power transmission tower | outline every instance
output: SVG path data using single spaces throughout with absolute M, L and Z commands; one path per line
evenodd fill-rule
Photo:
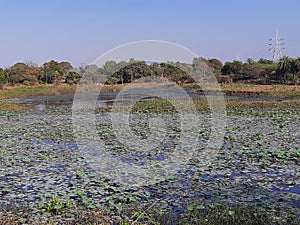
M 284 48 L 281 46 L 285 44 L 281 41 L 285 39 L 284 38 L 280 38 L 278 30 L 277 30 L 275 38 L 273 38 L 269 39 L 270 43 L 269 42 L 269 46 L 272 46 L 267 50 L 271 51 L 271 50 L 273 51 L 273 55 L 272 59 L 273 63 L 277 62 L 281 59 L 282 55 L 282 50 L 286 48 Z

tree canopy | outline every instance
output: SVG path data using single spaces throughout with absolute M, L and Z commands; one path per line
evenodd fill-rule
M 83 66 L 77 69 L 72 67 L 71 63 L 65 61 L 59 62 L 53 60 L 46 62 L 39 66 L 31 62 L 19 62 L 10 67 L 4 69 L 0 68 L 0 88 L 4 85 L 14 85 L 18 84 L 31 85 L 39 83 L 44 84 L 58 84 L 62 83 L 75 84 L 84 76 L 87 82 L 112 84 L 121 83 L 129 83 L 141 78 L 150 77 L 167 79 L 175 82 L 181 85 L 185 83 L 190 83 L 194 82 L 190 75 L 195 71 L 195 68 L 201 68 L 205 63 L 215 75 L 219 82 L 239 82 L 259 84 L 298 84 L 300 79 L 300 58 L 292 58 L 284 55 L 278 63 L 274 63 L 270 60 L 261 58 L 257 61 L 249 58 L 244 63 L 237 60 L 225 62 L 224 64 L 219 60 L 215 58 L 207 59 L 200 57 L 194 58 L 191 64 L 179 62 L 156 62 L 148 63 L 131 59 L 127 62 L 123 61 L 118 62 L 111 60 L 106 61 L 103 66 L 91 65 Z

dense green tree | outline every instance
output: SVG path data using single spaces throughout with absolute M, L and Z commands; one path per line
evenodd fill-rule
M 291 59 L 291 66 L 290 71 L 292 75 L 293 83 L 296 85 L 298 81 L 300 73 L 300 58 L 293 58 L 295 59 Z
M 176 62 L 172 62 L 170 61 L 166 63 L 160 63 L 154 62 L 150 67 L 154 76 L 161 79 L 162 78 L 167 78 L 167 79 L 175 82 L 180 85 L 185 83 L 189 83 L 193 82 L 192 76 L 188 75 L 188 73 L 193 71 L 193 67 L 191 64 Z
M 97 77 L 97 82 L 104 83 L 106 82 L 111 83 L 115 83 L 117 79 L 114 77 L 112 76 L 120 70 L 127 66 L 128 64 L 130 64 L 125 61 L 121 61 L 117 63 L 116 61 L 110 60 L 106 62 L 105 63 L 102 67 L 97 69 L 94 73 L 98 78 Z M 112 81 L 109 81 L 110 80 Z
M 165 77 L 170 80 L 175 82 L 180 85 L 184 84 L 185 83 L 189 83 L 193 80 L 182 68 L 181 70 L 179 63 L 178 66 L 172 65 L 168 63 L 161 63 L 160 66 L 162 69 L 163 77 Z
M 244 75 L 240 77 L 244 80 L 255 79 L 257 79 L 266 76 L 265 71 L 260 65 L 255 63 L 253 64 L 245 63 L 247 64 L 243 65 L 242 75 Z
M 119 70 L 130 64 L 125 61 L 121 61 L 117 63 L 118 62 L 113 61 L 109 60 L 111 61 L 107 61 L 102 67 L 98 69 L 98 73 L 99 72 L 103 74 L 108 75 L 108 77 L 110 77 Z
M 41 72 L 40 68 L 36 67 L 32 67 L 27 65 L 24 63 L 17 63 L 11 67 L 6 69 L 5 72 L 6 77 L 8 82 L 10 85 L 19 84 L 34 84 L 38 82 L 38 77 L 40 76 Z
M 71 70 L 67 72 L 66 78 L 65 82 L 69 84 L 77 84 L 79 81 L 81 77 L 81 76 L 78 72 L 74 70 Z
M 164 70 L 160 65 L 158 62 L 154 62 L 150 67 L 150 68 L 153 73 L 155 77 L 163 77 L 163 70 Z
M 52 84 L 53 83 L 59 84 L 60 83 L 63 81 L 67 73 L 72 67 L 72 65 L 68 62 L 60 62 L 60 63 L 54 60 L 51 60 L 51 61 L 44 63 L 42 67 L 43 71 L 43 76 L 41 77 L 41 81 Z
M 110 61 L 106 61 L 102 68 L 102 72 L 107 75 L 111 75 L 113 74 L 118 70 L 117 66 L 117 62 L 112 60 L 108 60 Z
M 117 79 L 120 81 L 117 83 L 128 83 L 132 82 L 137 79 L 144 77 L 152 76 L 153 74 L 149 66 L 143 61 L 137 62 L 139 61 L 137 61 L 122 68 L 113 74 L 112 77 Z
M 84 78 L 83 82 L 93 83 L 97 83 L 99 80 L 99 69 L 96 64 L 93 64 L 85 66 L 84 71 Z
M 1 67 L 0 70 L 0 88 L 1 90 L 6 83 L 7 82 L 5 74 L 3 69 Z
M 57 75 L 56 72 L 61 73 L 59 74 L 63 75 L 63 71 L 59 65 L 60 64 L 56 61 L 52 60 L 49 62 L 47 62 L 42 65 L 44 75 L 45 76 L 41 77 L 42 82 L 43 81 L 47 84 L 51 83 L 52 84 L 56 78 L 55 75 Z
M 121 61 L 117 63 L 116 67 L 116 71 L 117 71 L 123 68 L 129 64 L 130 63 L 128 63 L 125 61 Z
M 254 60 L 251 58 L 247 58 L 246 63 L 246 64 L 251 65 L 255 64 L 256 63 L 255 60 Z
M 292 61 L 292 59 L 287 56 L 283 56 L 280 60 L 278 64 L 278 67 L 276 72 L 279 77 L 285 82 L 283 83 L 288 83 L 288 78 L 287 80 L 288 75 L 291 71 Z
M 223 75 L 228 75 L 241 74 L 242 72 L 243 67 L 243 63 L 240 61 L 234 60 L 236 61 L 230 62 L 226 62 L 222 68 L 221 71 Z
M 222 66 L 223 68 L 223 63 L 218 59 L 214 58 L 208 59 L 202 58 L 204 57 L 198 57 L 193 59 L 192 65 L 194 69 L 198 69 L 205 68 L 207 66 L 209 67 L 211 71 L 215 74 L 220 74 L 221 72 Z
M 73 70 L 73 65 L 72 67 L 71 63 L 64 61 L 59 63 L 59 67 L 62 69 L 65 74 L 67 74 L 67 72 L 71 70 L 72 68 Z
M 212 70 L 215 74 L 220 74 L 221 72 L 222 66 L 223 68 L 223 64 L 219 59 L 211 58 L 213 59 L 209 59 L 207 63 L 207 64 Z
M 183 70 L 176 66 L 172 65 L 168 63 L 160 63 L 160 67 L 163 68 L 163 72 L 165 77 L 171 78 L 172 76 L 177 75 L 185 74 L 185 72 Z
M 273 62 L 274 61 L 270 60 L 264 58 L 260 58 L 257 63 L 262 64 L 273 64 Z

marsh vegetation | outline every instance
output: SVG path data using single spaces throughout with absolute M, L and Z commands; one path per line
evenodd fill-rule
M 71 101 L 58 102 L 58 94 L 54 101 L 30 98 L 18 99 L 18 106 L 26 108 L 26 110 L 14 111 L 1 111 L 0 144 L 0 184 L 1 206 L 0 221 L 6 224 L 89 224 L 262 224 L 299 224 L 300 200 L 299 168 L 300 162 L 299 121 L 299 101 L 294 99 L 282 101 L 261 99 L 227 99 L 228 124 L 222 147 L 217 153 L 215 160 L 208 162 L 206 167 L 199 166 L 196 159 L 187 164 L 185 169 L 180 171 L 160 182 L 142 186 L 125 188 L 122 183 L 118 183 L 98 171 L 89 162 L 79 150 L 73 135 Z M 151 99 L 137 103 L 131 114 L 131 129 L 138 135 L 146 137 L 149 131 L 147 122 L 150 114 L 162 114 L 169 125 L 167 135 L 162 144 L 155 150 L 142 154 L 138 151 L 130 152 L 115 138 L 110 119 L 110 98 L 106 105 L 100 105 L 95 111 L 98 134 L 106 144 L 106 151 L 123 158 L 125 163 L 133 163 L 143 167 L 143 160 L 150 160 L 159 166 L 178 143 L 180 130 L 180 119 L 171 104 L 161 99 Z M 208 123 L 210 115 L 206 100 L 200 96 L 195 97 L 194 101 L 200 113 L 202 124 L 198 134 L 203 148 L 210 134 Z

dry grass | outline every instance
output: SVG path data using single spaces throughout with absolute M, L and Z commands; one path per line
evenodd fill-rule
M 2 100 L 0 100 L 0 110 L 11 111 L 26 110 L 27 108 L 14 103 L 9 102 Z
M 266 209 L 261 207 L 257 207 L 238 205 L 229 205 L 226 203 L 217 203 L 212 207 L 206 206 L 201 209 L 194 207 L 191 211 L 189 210 L 182 214 L 180 218 L 174 218 L 174 214 L 160 214 L 158 209 L 145 213 L 143 218 L 121 219 L 114 219 L 113 216 L 109 216 L 102 212 L 86 210 L 88 211 L 79 210 L 70 217 L 63 214 L 59 216 L 55 215 L 48 217 L 44 217 L 45 221 L 37 221 L 30 217 L 24 218 L 16 215 L 0 212 L 0 225 L 38 224 L 41 225 L 62 224 L 67 225 L 90 224 L 97 225 L 112 225 L 110 224 L 123 225 L 135 224 L 138 225 L 142 224 L 149 225 L 168 225 L 173 224 L 184 225 L 217 225 L 221 224 L 226 225 L 299 225 L 300 220 L 297 216 L 298 211 L 294 210 L 290 211 Z M 136 210 L 130 213 L 135 214 Z
M 0 99 L 31 96 L 44 95 L 53 95 L 67 93 L 74 93 L 76 89 L 75 85 L 72 86 L 68 85 L 61 85 L 57 86 L 53 85 L 47 85 L 27 86 L 23 85 L 21 86 L 17 86 L 9 87 L 11 86 L 6 86 L 1 90 L 0 91 Z
M 296 107 L 300 107 L 300 101 L 295 100 L 287 101 L 257 101 L 253 102 L 249 101 L 233 100 L 226 100 L 226 108 L 229 109 L 241 109 L 260 108 L 285 108 Z
M 232 84 L 222 84 L 221 87 L 223 91 L 228 92 L 245 92 L 256 93 L 265 94 L 271 96 L 296 96 L 294 95 L 300 96 L 300 88 L 299 86 L 285 85 L 262 85 L 242 84 L 234 83 Z
M 26 85 L 12 86 L 4 86 L 2 90 L 0 90 L 0 98 L 6 98 L 21 97 L 33 95 L 49 95 L 67 93 L 73 93 L 77 90 L 77 85 L 70 85 L 64 84 L 58 85 L 53 85 L 47 84 L 49 85 L 24 86 Z M 221 89 L 225 92 L 233 92 L 231 93 L 240 92 L 259 93 L 274 96 L 288 96 L 293 95 L 300 96 L 300 86 L 286 85 L 259 85 L 247 84 L 234 83 L 230 84 L 221 84 Z M 127 87 L 134 88 L 142 88 L 161 87 L 170 86 L 177 87 L 169 83 L 150 83 L 146 82 L 142 83 L 108 85 L 92 84 L 88 84 L 80 86 L 82 91 L 100 91 L 117 92 L 122 90 Z M 181 87 L 187 89 L 199 89 L 200 87 L 195 84 L 189 84 Z
M 295 100 L 283 101 L 252 101 L 234 100 L 225 100 L 225 105 L 227 110 L 234 109 L 232 110 L 241 109 L 249 109 L 270 108 L 300 108 L 300 101 Z M 174 112 L 177 110 L 170 103 L 165 100 L 161 99 L 153 99 L 155 100 L 138 102 L 132 107 L 132 112 L 152 113 L 169 112 Z M 201 111 L 209 111 L 210 109 L 209 105 L 206 99 L 200 98 L 194 100 L 196 110 Z M 109 106 L 107 107 L 97 107 L 96 110 L 97 112 L 104 111 L 111 111 L 112 108 Z M 182 102 L 182 105 L 186 104 L 186 102 Z
M 277 85 L 257 85 L 233 83 L 231 84 L 222 84 L 221 87 L 224 92 L 229 95 L 252 96 L 250 95 L 289 97 L 296 101 L 284 101 L 280 102 L 272 101 L 263 101 L 259 102 L 239 101 L 229 100 L 225 103 L 227 108 L 256 108 L 263 107 L 261 108 L 271 107 L 299 107 L 300 88 L 299 86 Z M 131 88 L 139 88 L 162 87 L 169 84 L 167 83 L 136 83 L 132 84 L 103 85 L 95 84 L 89 84 L 81 86 L 79 90 L 76 85 L 69 85 L 63 84 L 58 86 L 54 85 L 21 86 L 7 87 L 7 86 L 0 90 L 0 99 L 29 96 L 40 95 L 55 95 L 67 93 L 73 93 L 76 91 L 92 91 L 99 92 L 100 90 L 103 92 L 117 92 L 122 90 L 128 86 Z M 19 105 L 2 100 L 0 102 L 0 110 L 22 110 L 26 108 Z M 207 101 L 206 103 L 201 100 L 195 100 L 198 109 L 208 109 Z M 188 85 L 184 85 L 183 88 L 196 90 L 200 88 L 195 84 Z M 143 103 L 142 106 L 148 108 L 147 103 Z M 161 106 L 159 102 L 156 106 Z

